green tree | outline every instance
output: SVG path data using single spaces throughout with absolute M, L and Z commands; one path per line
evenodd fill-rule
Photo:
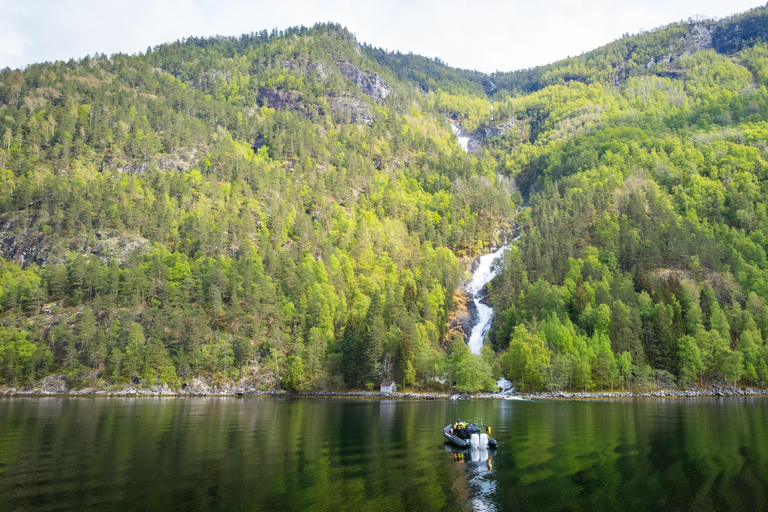
M 703 370 L 703 365 L 699 348 L 695 339 L 691 336 L 686 335 L 678 340 L 678 347 L 680 371 L 680 376 L 679 380 L 683 387 L 689 386 L 699 378 Z
M 724 359 L 722 367 L 722 372 L 725 379 L 733 383 L 734 386 L 744 376 L 745 370 L 743 362 L 743 355 L 739 352 L 735 351 L 729 353 Z

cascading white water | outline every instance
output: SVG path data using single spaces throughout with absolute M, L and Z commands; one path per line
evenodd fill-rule
M 493 317 L 493 309 L 482 303 L 482 297 L 481 292 L 488 282 L 489 282 L 501 272 L 501 266 L 496 264 L 508 246 L 503 246 L 495 251 L 480 257 L 478 266 L 472 275 L 472 280 L 466 285 L 466 290 L 475 304 L 477 313 L 477 323 L 473 326 L 468 343 L 470 350 L 473 354 L 480 354 L 483 346 L 484 338 L 491 325 Z
M 512 382 L 504 378 L 500 378 L 497 382 L 497 386 L 499 389 L 499 394 L 504 395 L 512 395 L 515 391 L 515 389 Z
M 473 326 L 468 344 L 472 353 L 480 355 L 482 349 L 484 337 L 491 325 L 494 310 L 481 302 L 480 292 L 501 270 L 500 266 L 495 264 L 507 247 L 505 246 L 489 254 L 480 257 L 478 266 L 472 276 L 472 280 L 466 285 L 466 290 L 475 304 L 477 313 L 477 323 Z M 457 136 L 459 147 L 465 151 L 469 151 L 469 143 L 470 137 L 464 136 L 460 127 L 455 124 L 451 123 L 451 128 Z
M 460 127 L 452 123 L 451 122 L 451 127 L 457 137 L 458 141 L 458 146 L 465 151 L 469 151 L 469 145 L 470 137 L 468 136 L 462 135 L 462 131 Z

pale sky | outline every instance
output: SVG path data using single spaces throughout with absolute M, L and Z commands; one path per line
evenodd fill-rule
M 106 0 L 0 0 L 0 67 L 23 67 L 30 63 L 77 58 L 96 53 L 135 53 L 155 45 L 189 36 L 232 35 L 330 21 L 341 23 L 355 33 L 359 41 L 388 49 L 436 57 L 453 66 L 484 71 L 509 71 L 544 64 L 598 47 L 620 37 L 624 32 L 635 33 L 694 16 L 721 17 L 765 4 L 756 0 L 397 0 L 375 2 L 367 0 L 145 0 L 116 1 Z

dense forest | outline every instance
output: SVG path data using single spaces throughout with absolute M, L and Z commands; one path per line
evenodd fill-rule
M 768 204 L 768 9 L 758 9 L 721 21 L 691 20 L 621 39 L 589 53 L 540 68 L 491 76 L 452 68 L 437 60 L 389 52 L 358 43 L 349 31 L 332 23 L 228 38 L 189 39 L 155 47 L 137 55 L 100 55 L 0 72 L 0 382 L 27 388 L 50 373 L 64 374 L 73 387 L 167 386 L 177 389 L 193 378 L 299 391 L 344 388 L 373 389 L 383 377 L 417 388 L 493 389 L 497 377 L 508 376 L 520 389 L 601 389 L 687 386 L 716 382 L 768 385 Z M 523 235 L 505 253 L 501 275 L 488 286 L 496 317 L 482 356 L 473 356 L 451 318 L 466 304 L 460 289 L 471 259 L 502 241 L 514 226 Z M 474 134 L 478 148 L 468 154 L 458 148 L 449 121 Z
M 157 47 L 139 55 L 98 55 L 75 61 L 36 65 L 0 73 L 0 176 L 2 229 L 0 375 L 7 384 L 26 386 L 52 371 L 64 371 L 75 385 L 165 384 L 176 388 L 195 376 L 220 380 L 254 378 L 262 386 L 300 390 L 344 387 L 371 388 L 385 375 L 407 385 L 441 379 L 447 364 L 443 343 L 466 258 L 482 250 L 515 215 L 508 182 L 496 175 L 497 163 L 488 155 L 469 155 L 459 149 L 433 95 L 425 96 L 368 57 L 347 30 L 333 24 L 232 38 L 196 39 Z
M 708 34 L 713 40 L 699 42 L 703 48 L 665 59 L 663 69 L 647 64 L 626 67 L 630 74 L 606 73 L 620 41 L 586 56 L 540 70 L 544 77 L 581 63 L 582 80 L 555 83 L 528 94 L 512 95 L 497 103 L 496 114 L 517 119 L 525 135 L 496 141 L 494 154 L 528 194 L 529 207 L 519 219 L 525 235 L 508 251 L 503 274 L 492 286 L 496 316 L 491 339 L 506 372 L 513 380 L 533 389 L 608 388 L 631 385 L 687 386 L 714 381 L 764 386 L 768 383 L 768 259 L 768 219 L 766 207 L 768 161 L 768 45 L 757 38 L 727 54 L 718 53 L 716 36 L 736 23 L 760 22 L 761 36 L 768 26 L 767 9 L 762 9 L 715 24 L 700 22 L 679 24 L 629 39 L 638 54 L 674 52 L 672 40 L 689 44 L 690 34 Z

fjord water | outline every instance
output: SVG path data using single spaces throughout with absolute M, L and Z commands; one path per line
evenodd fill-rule
M 606 402 L 440 401 L 395 401 L 319 399 L 217 398 L 112 399 L 100 398 L 17 398 L 0 400 L 0 511 L 89 510 L 524 510 L 671 510 L 768 510 L 768 399 L 647 400 Z M 445 448 L 441 428 L 455 418 L 483 420 L 492 426 L 500 447 L 490 461 L 463 459 Z

